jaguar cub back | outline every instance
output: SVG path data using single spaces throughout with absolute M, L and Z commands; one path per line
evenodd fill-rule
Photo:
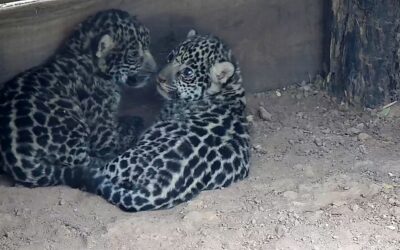
M 30 187 L 66 184 L 75 187 L 79 186 L 83 169 L 108 161 L 129 147 L 120 143 L 119 126 L 117 113 L 122 85 L 139 86 L 144 84 L 156 66 L 149 50 L 149 32 L 140 22 L 126 12 L 118 10 L 107 10 L 90 17 L 78 26 L 62 47 L 44 64 L 20 74 L 5 84 L 0 94 L 0 168 L 17 182 Z
M 100 195 L 123 210 L 132 212 L 172 207 L 193 197 L 203 190 L 208 190 L 226 187 L 248 175 L 250 153 L 248 127 L 245 117 L 245 94 L 241 82 L 240 70 L 232 56 L 229 48 L 218 38 L 211 36 L 202 36 L 190 31 L 188 37 L 169 56 L 168 63 L 159 74 L 157 89 L 167 100 L 164 106 L 159 119 L 143 134 L 134 148 L 129 149 L 104 167 L 93 171 L 86 177 L 86 190 Z

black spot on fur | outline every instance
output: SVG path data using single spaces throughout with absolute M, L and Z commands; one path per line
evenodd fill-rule
M 214 137 L 214 145 L 217 146 L 221 145 L 222 143 L 222 141 L 220 137 Z
M 201 137 L 207 134 L 207 130 L 199 127 L 193 126 L 191 127 L 191 131 Z
M 154 203 L 156 206 L 159 206 L 167 202 L 167 200 L 163 198 L 159 198 L 155 200 Z
M 240 168 L 241 164 L 240 160 L 236 157 L 233 161 L 233 164 L 236 171 Z
M 177 149 L 178 149 L 178 152 L 180 152 L 183 158 L 188 158 L 193 152 L 192 146 L 189 142 L 185 141 L 179 145 Z
M 108 166 L 108 170 L 113 173 L 115 172 L 116 168 L 117 167 L 113 164 L 112 164 Z
M 46 124 L 50 127 L 53 127 L 59 124 L 59 123 L 58 119 L 52 116 L 51 116 L 48 121 L 48 124 Z
M 193 174 L 195 178 L 197 178 L 203 173 L 204 173 L 207 168 L 207 163 L 205 162 L 201 162 L 203 163 L 199 164 L 199 166 L 195 169 Z
M 112 196 L 111 201 L 113 201 L 111 202 L 115 204 L 119 203 L 120 199 L 121 201 L 121 197 L 120 192 L 115 192 Z
M 232 184 L 233 180 L 233 178 L 232 177 L 228 177 L 230 178 L 226 179 L 222 186 L 225 187 L 227 187 Z
M 50 175 L 52 171 L 52 167 L 48 166 L 45 168 L 45 173 L 48 177 Z
M 219 161 L 214 161 L 211 166 L 211 170 L 212 172 L 213 173 L 219 170 L 221 166 L 221 162 Z
M 145 211 L 154 209 L 154 205 L 150 204 L 148 204 L 144 206 L 141 208 L 141 211 Z
M 149 202 L 147 199 L 139 196 L 138 196 L 134 198 L 134 201 L 137 206 L 141 206 Z
M 42 175 L 43 175 L 44 171 L 44 168 L 41 166 L 39 166 L 32 171 L 32 176 L 34 177 L 38 177 Z
M 208 153 L 207 157 L 207 161 L 209 162 L 212 162 L 216 157 L 217 155 L 214 150 L 212 150 Z
M 226 131 L 227 130 L 223 127 L 221 126 L 217 126 L 213 128 L 212 127 L 211 131 L 218 136 L 222 136 L 225 135 Z
M 44 134 L 47 134 L 48 132 L 48 131 L 45 127 L 39 126 L 35 126 L 32 131 L 34 131 L 32 132 L 36 135 L 34 136 L 40 136 Z
M 185 195 L 184 200 L 189 200 L 194 196 L 193 193 L 189 193 Z
M 208 151 L 208 147 L 206 146 L 202 146 L 199 150 L 199 156 L 202 158 L 204 158 Z
M 58 100 L 54 103 L 56 103 L 56 105 L 58 105 L 63 108 L 70 109 L 74 108 L 73 107 L 72 103 L 64 100 Z
M 63 136 L 59 134 L 54 134 L 53 137 L 53 141 L 56 143 L 60 144 L 64 143 L 67 139 L 67 137 L 65 136 Z
M 49 179 L 45 176 L 43 177 L 41 177 L 37 182 L 38 185 L 40 186 L 44 186 L 48 185 L 49 181 Z
M 156 159 L 153 164 L 154 167 L 160 169 L 158 168 L 162 168 L 164 165 L 163 161 L 160 159 Z
M 13 171 L 16 176 L 18 180 L 25 181 L 26 179 L 26 175 L 23 170 L 19 167 L 13 167 Z
M 171 180 L 173 176 L 172 175 L 169 171 L 165 170 L 160 170 L 159 173 L 159 175 L 163 177 L 165 180 L 169 181 Z
M 215 143 L 214 140 L 215 142 L 214 136 L 212 135 L 210 135 L 204 139 L 204 143 L 206 143 L 209 147 L 213 147 Z
M 173 150 L 171 150 L 165 154 L 164 155 L 165 158 L 168 159 L 174 159 L 178 160 L 182 159 L 180 155 L 179 155 Z
M 216 176 L 215 180 L 217 184 L 222 184 L 224 181 L 226 177 L 225 174 L 221 173 L 220 173 Z
M 71 139 L 66 142 L 67 146 L 71 148 L 75 146 L 79 143 L 79 140 L 77 139 Z M 73 154 L 73 152 L 70 153 Z
M 201 127 L 205 127 L 209 124 L 207 122 L 199 121 L 195 121 L 197 120 L 193 121 L 193 125 L 194 124 L 197 126 Z
M 5 156 L 6 159 L 10 166 L 11 165 L 15 165 L 17 162 L 17 160 L 13 153 L 9 152 L 7 152 Z
M 165 128 L 165 132 L 167 133 L 171 133 L 173 131 L 178 129 L 179 128 L 177 124 L 171 124 Z
M 200 140 L 197 136 L 190 136 L 189 139 L 193 146 L 196 147 L 199 145 L 201 141 Z
M 222 159 L 229 159 L 232 155 L 233 152 L 226 146 L 221 146 L 218 150 L 221 155 Z
M 153 141 L 159 138 L 160 136 L 161 138 L 161 132 L 158 130 L 157 130 L 152 133 L 151 134 L 148 138 L 148 140 Z
M 40 146 L 45 147 L 46 147 L 47 144 L 50 137 L 48 135 L 45 135 L 41 136 L 37 138 L 37 142 Z
M 127 160 L 121 160 L 119 166 L 121 169 L 124 169 L 128 167 L 128 163 Z
M 10 146 L 12 142 L 11 138 L 7 136 L 3 136 L 5 137 L 0 140 L 1 146 L 3 149 L 3 150 L 10 147 Z
M 167 169 L 172 172 L 176 173 L 180 171 L 180 163 L 173 161 L 168 161 L 166 165 Z
M 104 188 L 103 186 L 102 192 L 103 196 L 107 199 L 109 199 L 111 195 L 112 191 L 112 187 L 110 186 L 105 186 Z
M 195 167 L 197 165 L 199 161 L 199 157 L 195 156 L 188 162 L 189 169 L 190 168 Z
M 16 149 L 17 153 L 27 156 L 32 156 L 32 150 L 33 150 L 31 146 L 27 144 L 21 144 L 23 145 L 18 145 Z
M 208 184 L 211 179 L 211 173 L 207 173 L 205 174 L 204 174 L 202 178 L 202 182 L 204 185 L 208 185 Z
M 226 162 L 225 164 L 224 162 L 223 168 L 224 166 L 224 170 L 227 171 L 225 172 L 229 174 L 233 172 L 233 168 L 231 163 Z
M 39 110 L 47 114 L 51 112 L 50 108 L 45 105 L 41 102 L 39 101 L 37 101 L 36 100 L 35 105 L 38 109 Z
M 24 109 L 28 110 L 29 113 L 29 110 L 33 108 L 33 107 L 32 103 L 27 100 L 21 99 L 22 100 L 18 100 L 15 105 L 15 108 L 19 110 L 20 109 Z
M 20 117 L 15 119 L 15 125 L 19 128 L 29 127 L 33 126 L 33 120 L 29 117 Z
M 90 97 L 90 95 L 84 90 L 80 88 L 81 89 L 77 89 L 77 93 L 76 91 L 78 97 L 80 101 L 82 101 Z
M 33 136 L 29 130 L 19 130 L 17 133 L 18 137 L 17 138 L 17 142 L 21 144 L 26 143 L 33 143 Z

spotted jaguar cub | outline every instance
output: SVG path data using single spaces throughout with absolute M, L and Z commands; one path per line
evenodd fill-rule
M 122 84 L 137 87 L 144 85 L 156 66 L 149 49 L 149 31 L 137 20 L 126 12 L 118 10 L 109 10 L 100 12 L 81 23 L 55 55 L 44 64 L 20 74 L 5 84 L 0 94 L 0 167 L 2 171 L 11 176 L 17 183 L 31 187 L 63 184 L 78 187 L 84 169 L 112 159 L 129 147 L 132 142 L 126 142 L 126 138 L 133 138 L 138 135 L 135 126 L 139 121 L 133 118 L 124 118 L 128 123 L 118 123 L 117 112 Z M 122 134 L 117 131 L 129 131 Z
M 158 76 L 158 90 L 167 100 L 160 117 L 142 136 L 135 147 L 128 150 L 104 167 L 97 169 L 95 174 L 89 175 L 87 182 L 87 190 L 98 194 L 124 210 L 132 212 L 172 207 L 193 197 L 203 190 L 208 190 L 226 187 L 248 175 L 250 153 L 248 127 L 245 117 L 245 94 L 241 82 L 240 71 L 233 58 L 229 49 L 216 37 L 198 35 L 192 30 L 186 39 L 170 54 L 168 63 Z

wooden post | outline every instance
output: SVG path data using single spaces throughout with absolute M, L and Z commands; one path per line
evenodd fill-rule
M 400 0 L 331 0 L 331 7 L 332 13 L 331 24 L 330 69 L 332 76 L 329 87 L 333 93 L 343 99 L 355 104 L 360 104 L 367 107 L 375 107 L 391 101 L 398 100 L 400 95 Z

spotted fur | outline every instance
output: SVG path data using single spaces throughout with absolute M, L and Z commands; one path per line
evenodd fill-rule
M 226 187 L 248 175 L 250 156 L 248 126 L 245 117 L 245 93 L 241 83 L 240 71 L 231 55 L 231 51 L 217 38 L 212 36 L 201 36 L 190 32 L 187 39 L 172 52 L 167 65 L 158 76 L 158 90 L 167 100 L 160 117 L 142 136 L 135 147 L 128 150 L 105 166 L 88 175 L 87 182 L 87 189 L 100 195 L 123 210 L 132 212 L 165 208 L 170 208 L 195 196 L 201 191 Z
M 155 63 L 149 51 L 149 32 L 140 22 L 126 12 L 118 10 L 106 10 L 98 13 L 80 24 L 55 55 L 42 65 L 22 73 L 10 81 L 5 83 L 0 95 L 0 168 L 17 182 L 30 187 L 66 184 L 75 187 L 79 186 L 83 169 L 108 161 L 127 149 L 134 142 L 125 138 L 137 138 L 138 120 L 127 118 L 129 124 L 119 123 L 116 115 L 120 99 L 121 86 L 125 84 L 133 87 L 143 85 L 147 80 L 151 72 L 155 70 Z

